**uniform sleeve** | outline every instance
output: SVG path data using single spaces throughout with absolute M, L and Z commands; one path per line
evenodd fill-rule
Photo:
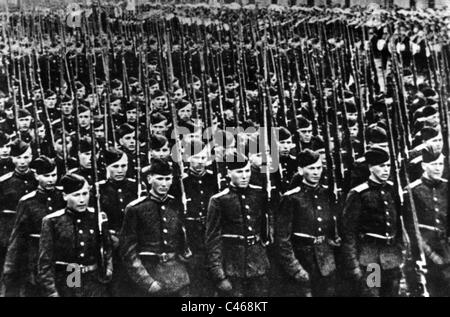
M 344 258 L 344 264 L 347 270 L 351 271 L 359 267 L 359 261 L 357 255 L 357 241 L 358 229 L 359 217 L 361 209 L 361 200 L 359 194 L 355 192 L 351 191 L 348 196 L 345 205 L 343 212 L 342 227 L 342 233 L 343 237 L 342 250 Z
M 154 281 L 144 266 L 138 254 L 138 240 L 137 238 L 138 222 L 136 211 L 133 207 L 127 206 L 122 227 L 119 238 L 119 251 L 130 278 L 139 286 L 147 291 Z
M 218 282 L 226 279 L 223 267 L 222 258 L 222 250 L 221 227 L 221 213 L 220 209 L 219 204 L 216 198 L 211 198 L 209 203 L 207 215 L 205 235 L 205 243 L 207 251 L 207 267 L 211 274 L 214 280 Z
M 406 231 L 408 235 L 412 255 L 414 259 L 419 259 L 420 257 L 419 241 L 418 241 L 415 229 L 413 214 L 409 193 L 407 189 L 405 189 L 404 194 L 403 216 L 404 223 Z
M 38 279 L 39 283 L 42 287 L 44 295 L 49 296 L 59 296 L 56 287 L 55 279 L 54 252 L 54 237 L 52 223 L 51 218 L 44 218 L 42 224 L 41 236 L 39 246 L 38 274 Z
M 296 258 L 293 249 L 291 241 L 292 228 L 293 212 L 295 209 L 295 201 L 287 196 L 284 196 L 281 201 L 278 215 L 275 219 L 275 242 L 280 259 L 281 264 L 283 268 L 289 276 L 294 277 L 296 273 L 300 271 L 302 267 L 298 260 Z
M 27 238 L 28 234 L 26 213 L 27 215 L 27 202 L 20 201 L 17 208 L 17 215 L 14 227 L 13 228 L 9 242 L 3 270 L 3 278 L 5 286 L 5 296 L 10 297 L 17 297 L 19 294 L 19 288 L 27 273 L 28 263 L 28 247 Z

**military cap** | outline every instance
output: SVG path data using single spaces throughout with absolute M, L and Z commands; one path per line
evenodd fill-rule
M 379 165 L 388 161 L 390 157 L 389 158 L 389 153 L 384 150 L 384 149 L 377 147 L 373 147 L 367 151 L 364 155 L 365 158 L 368 165 Z
M 193 75 L 192 78 L 192 83 L 194 83 L 200 81 L 199 77 L 195 75 Z
M 426 141 L 438 136 L 439 135 L 439 131 L 438 130 L 431 127 L 423 127 L 420 132 L 422 140 L 425 141 Z
M 425 99 L 421 97 L 418 97 L 413 100 L 413 101 L 410 108 L 411 112 L 415 112 L 419 109 L 425 107 L 427 103 L 426 99 Z
M 129 81 L 128 79 L 130 85 L 136 84 L 139 83 L 138 79 L 134 77 L 129 77 Z
M 123 155 L 127 155 L 122 151 L 113 147 L 109 147 L 108 149 L 105 149 L 103 157 L 104 157 L 104 161 L 106 165 L 107 166 L 111 165 L 122 159 Z
M 214 135 L 214 140 L 216 144 L 225 147 L 230 147 L 233 143 L 235 139 L 234 138 L 233 134 L 228 131 L 221 130 L 217 130 Z
M 55 142 L 59 140 L 60 138 L 61 140 L 64 134 L 66 138 L 71 136 L 69 134 L 67 131 L 64 131 L 60 128 L 56 130 L 54 134 Z
M 193 139 L 187 142 L 183 142 L 184 155 L 185 159 L 191 156 L 197 155 L 203 151 L 205 147 L 205 145 L 202 141 Z
M 353 91 L 352 93 L 350 90 L 344 90 L 344 97 L 345 99 L 349 99 L 353 97 L 354 97 Z
M 321 158 L 319 152 L 311 150 L 312 149 L 306 149 L 304 150 L 298 154 L 297 159 L 298 166 L 303 168 L 313 164 L 317 162 Z
M 422 150 L 422 162 L 425 163 L 430 163 L 435 161 L 440 157 L 442 153 L 435 145 L 429 144 L 424 148 Z
M 168 139 L 164 136 L 155 134 L 152 134 L 150 137 L 149 144 L 149 148 L 153 150 L 156 150 L 161 148 L 168 143 Z
M 3 147 L 7 145 L 10 141 L 10 139 L 8 135 L 2 131 L 0 131 L 0 147 Z
M 412 69 L 406 68 L 404 68 L 403 73 L 404 76 L 412 76 L 413 74 L 411 70 Z
M 423 88 L 422 92 L 424 96 L 424 97 L 428 98 L 429 97 L 433 97 L 437 95 L 436 91 L 433 89 L 429 87 L 428 87 L 424 89 Z
M 191 104 L 191 103 L 183 99 L 178 101 L 175 104 L 177 110 L 180 110 L 186 107 Z
M 383 143 L 387 142 L 387 135 L 386 130 L 381 127 L 377 126 L 375 126 L 368 129 L 368 132 L 366 136 L 369 142 L 374 143 Z
M 78 108 L 78 113 L 80 114 L 85 112 L 90 111 L 90 108 L 84 105 L 79 105 Z
M 123 137 L 128 134 L 132 133 L 136 132 L 135 131 L 134 127 L 127 123 L 125 123 L 121 125 L 117 131 L 117 135 L 119 139 Z
M 31 118 L 31 114 L 28 110 L 24 109 L 19 109 L 18 112 L 18 118 L 22 118 L 30 116 Z
M 75 87 L 77 90 L 85 87 L 80 81 L 76 81 L 75 83 Z
M 62 103 L 68 103 L 73 101 L 71 97 L 68 95 L 66 94 L 62 97 L 61 102 Z
M 70 194 L 76 192 L 80 190 L 84 187 L 87 182 L 83 177 L 77 174 L 72 173 L 66 175 L 62 177 L 61 182 L 61 184 L 63 188 L 63 192 L 66 194 Z
M 32 161 L 30 165 L 30 168 L 34 170 L 36 174 L 41 175 L 50 173 L 55 170 L 56 166 L 56 164 L 54 160 L 49 158 L 45 155 L 41 155 L 41 156 Z
M 150 120 L 151 118 L 151 124 L 157 124 L 163 121 L 167 121 L 168 119 L 162 114 L 158 112 L 156 112 L 152 114 Z
M 279 130 L 279 141 L 283 141 L 288 139 L 292 137 L 292 135 L 289 131 L 289 130 L 284 127 L 280 127 Z
M 153 78 L 149 79 L 149 85 L 150 87 L 155 85 L 159 84 L 158 81 Z
M 302 129 L 309 128 L 311 126 L 311 122 L 307 119 L 303 117 L 299 117 L 297 120 L 297 127 L 298 129 Z
M 350 120 L 347 120 L 348 127 L 353 127 L 357 125 L 357 120 L 353 119 L 348 119 Z
M 136 110 L 137 106 L 138 106 L 136 102 L 134 101 L 130 101 L 126 103 L 125 108 L 125 112 Z
M 356 113 L 357 111 L 356 105 L 354 103 L 350 102 L 347 102 L 347 100 L 344 104 L 346 108 L 347 113 Z
M 30 147 L 30 145 L 22 140 L 18 139 L 14 141 L 11 146 L 11 150 L 10 154 L 12 157 L 16 157 L 21 155 L 27 151 Z
M 233 84 L 235 82 L 233 76 L 226 76 L 225 78 L 225 82 L 226 86 L 228 84 Z
M 245 130 L 249 128 L 253 128 L 256 129 L 258 128 L 258 124 L 253 120 L 252 119 L 249 119 L 245 120 L 242 124 L 242 128 Z
M 155 90 L 152 96 L 152 98 L 156 98 L 162 96 L 164 96 L 164 92 L 158 89 L 156 90 Z
M 180 121 L 179 127 L 186 129 L 186 130 L 180 132 L 188 131 L 188 134 L 191 134 L 196 132 L 200 130 L 202 128 L 198 126 L 191 122 L 186 122 L 182 121 L 181 123 Z
M 14 102 L 12 98 L 11 98 L 7 100 L 6 100 L 4 104 L 4 109 L 9 109 L 14 107 Z
M 375 100 L 371 107 L 375 112 L 385 112 L 386 110 L 386 105 L 384 100 L 385 99 Z
M 103 117 L 96 117 L 94 120 L 94 129 L 96 129 L 102 127 L 104 124 Z
M 92 149 L 92 143 L 91 138 L 85 137 L 81 139 L 79 143 L 79 152 L 82 153 L 90 152 Z
M 114 96 L 112 98 L 111 96 L 110 102 L 111 104 L 114 103 L 120 102 L 120 104 L 123 104 L 125 100 L 125 99 L 120 97 Z
M 117 89 L 121 87 L 122 86 L 122 82 L 120 80 L 116 79 L 115 79 L 111 81 L 111 89 Z
M 430 106 L 426 106 L 423 110 L 422 112 L 422 116 L 424 117 L 428 117 L 436 114 L 437 112 L 437 111 L 434 107 Z
M 52 90 L 49 89 L 45 91 L 44 98 L 47 98 L 45 99 L 52 97 L 50 96 L 54 96 L 57 94 Z
M 174 172 L 172 167 L 167 160 L 162 159 L 158 158 L 152 158 L 150 163 L 150 167 L 148 170 L 147 174 L 155 175 L 154 174 L 162 175 L 167 176 L 165 175 L 170 175 Z
M 225 164 L 228 170 L 234 170 L 243 168 L 248 165 L 248 160 L 242 153 L 238 152 L 234 152 L 227 154 L 224 159 L 225 159 Z

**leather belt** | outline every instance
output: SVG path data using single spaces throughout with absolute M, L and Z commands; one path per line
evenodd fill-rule
M 363 233 L 362 236 L 364 238 L 373 238 L 380 241 L 385 241 L 387 245 L 389 245 L 393 244 L 395 237 L 396 236 L 386 236 L 374 233 Z
M 296 237 L 308 239 L 314 244 L 322 244 L 326 239 L 326 237 L 322 235 L 323 236 L 315 236 L 303 233 L 299 233 L 295 232 L 292 234 Z
M 423 224 L 419 224 L 418 226 L 419 228 L 428 230 L 438 232 L 442 232 L 445 231 L 439 228 Z
M 222 234 L 222 238 L 235 239 L 239 241 L 240 242 L 245 242 L 246 245 L 253 245 L 260 241 L 260 236 L 258 235 L 254 235 L 246 236 L 234 234 Z
M 1 213 L 6 214 L 16 214 L 16 211 L 12 210 L 4 209 L 6 210 L 2 210 Z
M 40 239 L 40 236 L 42 235 L 38 234 L 29 234 L 30 239 L 31 238 L 35 238 Z
M 156 258 L 160 261 L 158 262 L 164 263 L 169 261 L 175 258 L 176 257 L 176 253 L 173 252 L 169 253 L 157 253 L 153 252 L 143 251 L 144 252 L 139 252 L 139 255 L 142 256 L 147 256 Z
M 196 217 L 198 218 L 192 217 L 185 217 L 184 219 L 188 221 L 194 221 L 204 223 L 206 219 L 206 216 L 201 216 L 203 217 Z
M 97 264 L 88 265 L 84 265 L 75 263 L 71 263 L 60 261 L 56 261 L 55 264 L 60 266 L 64 266 L 66 267 L 70 265 L 74 267 L 78 267 L 80 268 L 80 272 L 83 274 L 97 270 L 98 266 Z

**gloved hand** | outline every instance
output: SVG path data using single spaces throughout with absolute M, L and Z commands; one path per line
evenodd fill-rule
M 232 290 L 232 286 L 228 279 L 224 279 L 217 285 L 218 289 L 223 292 L 228 292 Z
M 148 291 L 151 294 L 155 294 L 161 291 L 162 290 L 162 286 L 161 285 L 158 281 L 154 281 L 151 285 Z
M 310 278 L 308 272 L 303 269 L 302 269 L 296 273 L 294 277 L 297 282 L 308 282 Z

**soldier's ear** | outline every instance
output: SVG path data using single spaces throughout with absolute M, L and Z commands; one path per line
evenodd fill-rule
M 151 184 L 153 179 L 153 175 L 152 174 L 148 174 L 147 176 L 147 180 L 149 184 Z
M 65 201 L 69 200 L 67 198 L 68 195 L 64 193 L 63 194 L 63 200 Z
M 298 167 L 298 171 L 299 175 L 303 176 L 304 172 L 303 168 L 302 167 Z

